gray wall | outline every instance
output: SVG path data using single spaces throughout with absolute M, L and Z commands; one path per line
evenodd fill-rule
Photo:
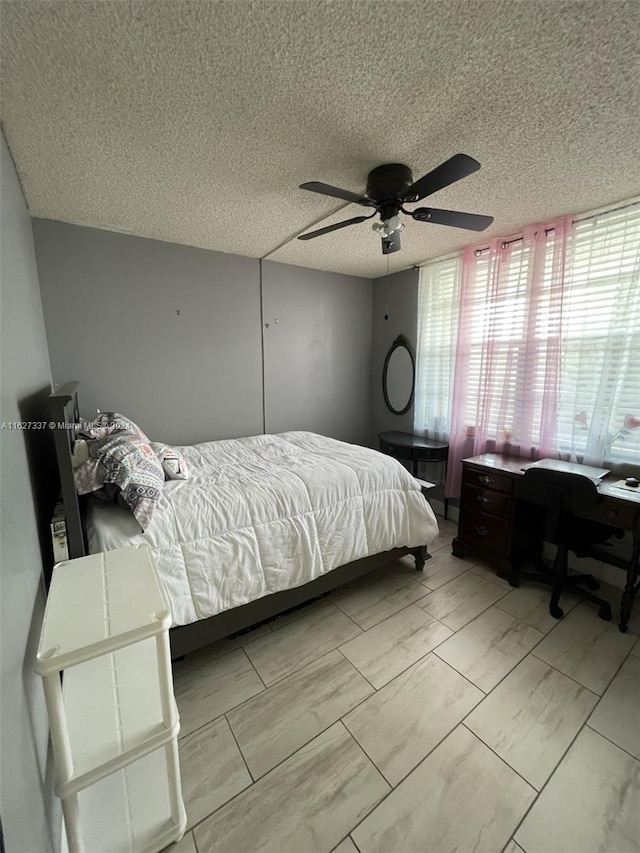
M 382 390 L 382 373 L 385 357 L 395 338 L 401 334 L 407 338 L 415 353 L 417 342 L 417 309 L 419 274 L 419 269 L 409 269 L 390 276 L 388 282 L 386 276 L 373 280 L 373 326 L 371 395 L 372 427 L 371 439 L 374 446 L 378 446 L 378 434 L 383 431 L 395 430 L 413 433 L 413 405 L 404 415 L 394 415 L 385 405 Z M 388 313 L 388 319 L 383 319 Z
M 266 431 L 272 433 L 292 429 L 309 430 L 355 443 L 367 444 L 369 439 L 370 399 L 372 289 L 370 280 L 264 261 L 262 266 L 264 319 L 265 392 Z
M 48 433 L 43 431 L 26 432 L 0 429 L 1 552 L 0 557 L 1 594 L 0 599 L 1 710 L 0 739 L 1 764 L 0 807 L 7 853 L 45 853 L 56 848 L 60 825 L 59 808 L 51 793 L 51 765 L 47 754 L 48 728 L 41 681 L 33 672 L 33 661 L 43 613 L 41 578 L 43 560 L 50 560 L 46 530 L 57 488 Z M 48 420 L 43 402 L 50 390 L 50 372 L 31 225 L 10 155 L 2 136 L 0 169 L 1 185 L 1 252 L 0 275 L 1 297 L 1 376 L 0 421 L 4 422 Z
M 96 408 L 119 411 L 137 421 L 152 439 L 179 444 L 262 433 L 295 429 L 308 429 L 347 440 L 367 442 L 370 428 L 369 389 L 371 342 L 371 281 L 268 262 L 262 264 L 257 260 L 44 220 L 34 220 L 34 234 L 53 377 L 56 383 L 79 379 L 82 414 L 92 415 Z
M 180 444 L 262 433 L 262 371 L 259 264 L 257 260 L 45 220 L 34 220 L 34 234 L 54 383 L 80 379 L 80 402 L 83 414 L 93 416 L 96 408 L 121 412 L 139 423 L 152 440 Z

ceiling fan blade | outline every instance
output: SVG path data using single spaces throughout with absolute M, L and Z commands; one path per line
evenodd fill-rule
M 475 231 L 482 231 L 489 227 L 494 221 L 494 217 L 469 213 L 439 209 L 422 207 L 414 210 L 409 214 L 416 220 L 419 221 L 448 226 Z
M 382 251 L 383 255 L 394 253 L 401 250 L 400 231 L 395 231 L 388 237 L 382 237 Z
M 359 216 L 354 218 L 321 228 L 315 231 L 298 236 L 298 240 L 308 240 L 331 232 L 353 224 L 357 224 L 371 218 L 376 215 L 375 212 L 369 216 Z
M 339 188 L 320 182 L 313 181 L 301 184 L 300 188 L 314 192 L 356 203 L 366 206 L 376 206 L 376 202 L 370 198 Z
M 471 174 L 480 169 L 480 163 L 467 155 L 458 153 L 412 184 L 403 194 L 404 201 L 408 203 L 418 201 L 459 180 Z

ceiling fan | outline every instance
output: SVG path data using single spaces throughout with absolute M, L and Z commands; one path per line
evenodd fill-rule
M 367 177 L 366 196 L 316 181 L 301 184 L 300 188 L 352 202 L 374 209 L 369 216 L 359 216 L 298 236 L 299 240 L 309 240 L 353 224 L 358 224 L 379 214 L 380 222 L 374 223 L 373 229 L 381 234 L 383 255 L 401 250 L 400 234 L 405 228 L 399 217 L 400 211 L 420 222 L 428 222 L 480 232 L 491 225 L 494 217 L 434 208 L 420 207 L 410 211 L 405 209 L 404 204 L 417 202 L 480 169 L 480 162 L 464 154 L 457 154 L 414 182 L 411 170 L 404 164 L 384 164 L 373 169 Z

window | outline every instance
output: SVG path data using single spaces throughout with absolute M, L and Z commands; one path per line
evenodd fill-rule
M 493 242 L 487 249 L 466 249 L 462 257 L 430 263 L 421 270 L 419 296 L 418 368 L 414 427 L 445 436 L 463 457 L 495 448 L 532 456 L 560 453 L 590 462 L 640 461 L 640 201 L 614 211 L 574 222 L 564 216 L 544 227 L 526 229 L 520 238 Z
M 640 205 L 603 216 L 576 222 L 570 245 L 563 311 L 562 366 L 559 397 L 558 450 L 584 456 L 587 460 L 628 461 L 640 462 L 640 423 L 633 424 L 640 416 Z
M 436 440 L 448 440 L 457 335 L 458 309 L 461 264 L 460 256 L 431 263 L 421 268 L 418 305 L 418 353 L 416 377 L 416 392 L 414 412 L 414 424 L 416 431 Z

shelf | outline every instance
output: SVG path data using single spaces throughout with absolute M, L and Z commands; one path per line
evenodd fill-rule
M 169 729 L 163 725 L 155 639 L 152 638 L 65 670 L 63 690 L 64 707 L 73 763 L 73 776 L 68 779 L 60 779 L 56 786 L 57 795 L 64 797 L 94 782 L 136 758 L 167 742 L 179 732 L 179 719 L 175 703 L 172 699 L 173 718 Z
M 79 796 L 80 826 L 85 852 L 90 853 L 154 853 L 181 837 L 187 824 L 184 807 L 180 804 L 180 813 L 174 821 L 166 816 L 171 815 L 171 802 L 165 749 L 159 749 L 80 792 Z
M 62 562 L 55 567 L 47 601 L 35 667 L 43 678 L 56 770 L 56 792 L 61 799 L 70 853 L 157 853 L 181 838 L 187 822 L 181 793 L 178 748 L 179 717 L 173 693 L 168 631 L 172 620 L 168 602 L 147 546 L 134 546 Z
M 37 672 L 44 676 L 116 650 L 132 643 L 158 634 L 170 627 L 171 616 L 168 602 L 153 567 L 150 549 L 143 545 L 129 547 L 59 563 L 54 569 L 46 607 L 36 665 Z

